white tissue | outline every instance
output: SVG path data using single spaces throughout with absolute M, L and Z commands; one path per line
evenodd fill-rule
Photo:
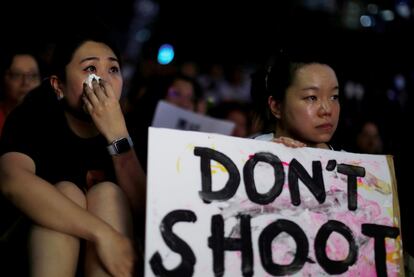
M 85 79 L 84 83 L 88 84 L 91 89 L 92 87 L 92 81 L 94 77 L 98 82 L 101 78 L 102 77 L 100 77 L 95 74 L 90 74 L 87 79 Z

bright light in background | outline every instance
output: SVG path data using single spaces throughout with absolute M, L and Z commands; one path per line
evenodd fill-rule
M 367 27 L 366 28 L 375 26 L 375 21 L 373 17 L 366 15 L 362 15 L 360 18 L 360 22 L 363 27 Z
M 408 19 L 410 17 L 411 13 L 410 8 L 407 2 L 403 0 L 400 0 L 398 4 L 397 2 L 395 9 L 396 9 L 396 13 L 400 16 L 406 19 Z
M 395 88 L 399 90 L 400 91 L 405 90 L 406 86 L 406 82 L 405 78 L 402 74 L 398 74 L 394 76 L 394 84 Z
M 164 44 L 162 45 L 161 45 L 158 51 L 158 55 L 157 57 L 158 63 L 163 64 L 168 64 L 173 60 L 174 56 L 174 49 L 172 45 L 168 44 Z
M 394 19 L 394 12 L 390 10 L 383 10 L 382 12 L 381 10 L 381 15 L 384 21 L 393 21 Z

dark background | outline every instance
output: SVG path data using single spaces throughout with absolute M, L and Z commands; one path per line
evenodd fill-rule
M 124 50 L 125 57 L 133 66 L 145 59 L 155 59 L 159 45 L 170 42 L 176 49 L 175 65 L 191 60 L 200 65 L 216 62 L 227 65 L 236 64 L 256 65 L 262 63 L 277 48 L 286 44 L 302 47 L 320 47 L 337 62 L 340 85 L 349 80 L 358 82 L 365 86 L 366 94 L 362 101 L 351 99 L 342 103 L 342 128 L 338 132 L 339 137 L 345 138 L 353 124 L 358 123 L 361 115 L 372 115 L 380 123 L 387 146 L 387 152 L 394 156 L 398 181 L 403 223 L 406 229 L 405 248 L 414 253 L 411 186 L 412 139 L 408 134 L 413 125 L 412 90 L 414 78 L 413 53 L 414 41 L 413 6 L 409 0 L 375 0 L 371 1 L 345 0 L 275 0 L 271 1 L 181 0 L 131 0 L 53 1 L 49 0 L 29 1 L 0 1 L 0 51 L 23 43 L 46 52 L 57 36 L 69 32 L 71 24 L 80 24 L 92 29 L 96 20 L 103 20 L 112 28 Z M 403 91 L 397 91 L 393 78 L 398 74 L 404 76 L 407 83 Z M 358 21 L 361 15 L 368 15 L 376 24 L 365 28 Z M 388 22 L 382 18 L 380 12 L 388 9 L 394 13 L 394 19 Z M 406 4 L 408 8 L 407 16 L 397 13 L 401 4 Z M 357 14 L 356 25 L 349 24 L 350 10 Z M 145 30 L 147 34 L 146 39 L 137 40 L 138 33 Z
M 100 18 L 113 28 L 124 46 L 134 38 L 134 31 L 142 27 L 131 26 L 134 14 L 143 18 L 142 13 L 138 15 L 134 5 L 147 2 L 157 6 L 157 11 L 149 23 L 142 19 L 140 23 L 152 32 L 150 38 L 143 43 L 143 48 L 138 55 L 152 55 L 160 44 L 168 42 L 175 46 L 177 59 L 186 60 L 232 62 L 255 62 L 263 60 L 276 47 L 287 42 L 305 45 L 330 45 L 331 52 L 339 58 L 347 57 L 346 61 L 378 65 L 411 64 L 412 60 L 411 54 L 413 47 L 412 38 L 413 22 L 412 18 L 403 18 L 395 14 L 395 20 L 388 22 L 380 21 L 379 16 L 374 28 L 349 28 L 344 23 L 346 16 L 346 6 L 350 1 L 325 1 L 335 3 L 336 7 L 328 10 L 321 4 L 310 4 L 324 1 L 301 1 L 297 0 L 283 1 L 223 1 L 215 0 L 203 1 L 177 0 L 173 1 L 163 0 L 156 1 L 128 0 L 117 1 L 105 0 L 80 1 L 22 0 L 24 1 L 1 2 L 0 29 L 3 47 L 19 41 L 40 46 L 54 41 L 56 36 L 72 24 L 84 24 L 86 28 L 92 27 L 96 16 Z M 379 9 L 390 9 L 395 11 L 395 5 L 400 1 L 376 0 L 370 2 L 377 4 Z M 367 14 L 367 1 L 353 1 L 361 5 L 361 14 Z

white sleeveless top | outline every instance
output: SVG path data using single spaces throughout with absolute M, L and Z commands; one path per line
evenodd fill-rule
M 254 139 L 264 141 L 269 141 L 269 142 L 273 140 L 274 136 L 274 134 L 272 133 L 268 133 L 266 134 L 262 134 L 252 138 Z M 329 144 L 327 144 L 330 150 L 334 150 L 334 148 Z

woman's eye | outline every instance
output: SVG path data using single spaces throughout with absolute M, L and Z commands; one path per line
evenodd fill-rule
M 330 98 L 332 98 L 332 100 L 339 100 L 339 95 L 334 95 Z
M 116 66 L 114 66 L 110 68 L 110 72 L 112 73 L 116 73 L 120 72 L 120 68 Z
M 317 99 L 317 97 L 315 96 L 308 96 L 304 98 L 307 100 L 312 101 L 316 101 Z
M 85 71 L 90 72 L 96 72 L 96 67 L 94 66 L 89 66 L 85 68 Z

